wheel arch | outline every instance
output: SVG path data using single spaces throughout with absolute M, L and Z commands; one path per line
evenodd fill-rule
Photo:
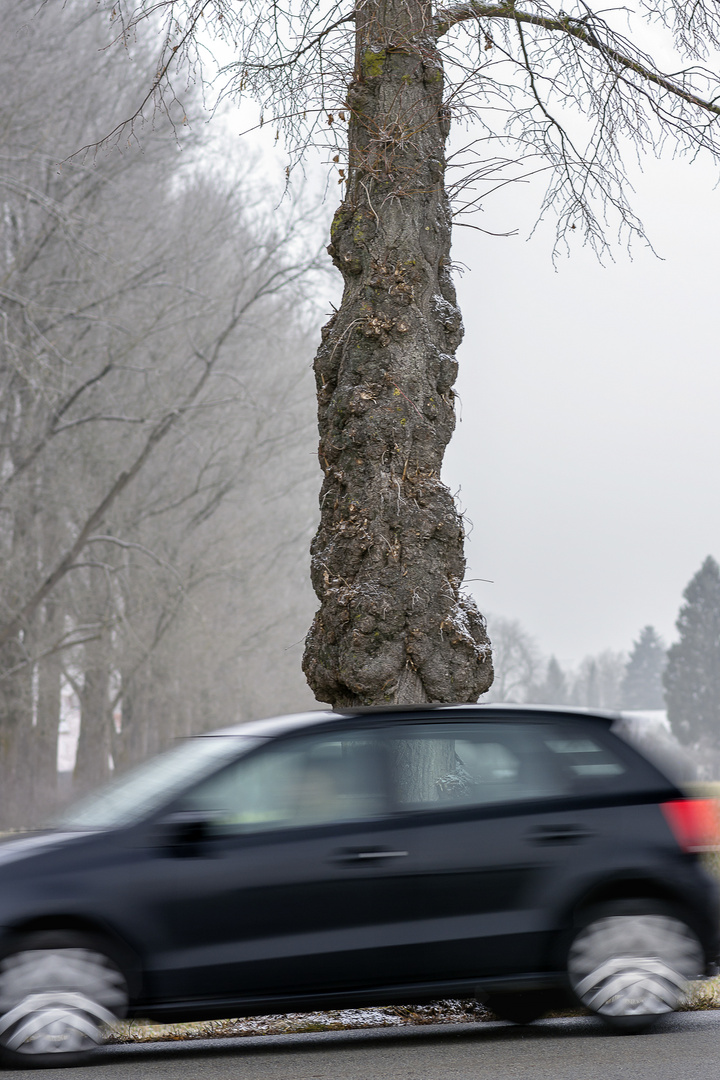
M 130 999 L 139 998 L 143 982 L 143 967 L 139 954 L 121 935 L 101 921 L 78 913 L 58 913 L 34 916 L 14 923 L 6 927 L 2 948 L 2 955 L 7 955 L 14 947 L 17 942 L 31 934 L 42 933 L 68 933 L 86 936 L 113 961 L 119 966 L 126 980 Z
M 591 909 L 606 903 L 621 900 L 655 900 L 664 902 L 682 910 L 692 917 L 692 910 L 681 895 L 671 885 L 656 878 L 639 875 L 627 875 L 597 883 L 574 901 L 568 911 L 569 919 L 565 920 L 571 925 L 577 925 L 578 921 Z
M 620 901 L 653 901 L 666 905 L 680 914 L 698 935 L 706 952 L 705 939 L 700 920 L 686 896 L 669 883 L 651 875 L 628 873 L 597 882 L 568 901 L 560 914 L 557 925 L 560 929 L 550 948 L 549 966 L 553 970 L 563 970 L 566 954 L 575 931 L 584 921 L 590 912 L 604 905 Z

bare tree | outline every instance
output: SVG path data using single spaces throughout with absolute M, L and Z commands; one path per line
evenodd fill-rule
M 664 148 L 717 155 L 718 79 L 702 60 L 719 43 L 716 5 L 644 0 L 628 28 L 623 12 L 598 12 L 581 0 L 563 8 L 541 0 L 488 3 L 466 0 L 433 5 L 426 0 L 300 0 L 286 7 L 254 0 L 120 0 L 111 4 L 118 40 L 130 44 L 144 19 L 151 19 L 162 40 L 155 81 L 139 90 L 139 106 L 114 132 L 124 138 L 153 98 L 172 108 L 183 62 L 197 76 L 210 29 L 232 49 L 234 58 L 223 70 L 225 92 L 255 98 L 263 116 L 288 138 L 293 164 L 311 141 L 330 147 L 344 196 L 334 220 L 329 251 L 346 284 L 342 304 L 325 329 L 316 361 L 322 486 L 320 526 L 312 547 L 312 579 L 321 604 L 306 644 L 305 672 L 318 698 L 337 703 L 474 699 L 491 683 L 490 651 L 482 618 L 463 591 L 463 523 L 440 476 L 443 453 L 454 426 L 453 385 L 462 326 L 451 278 L 450 247 L 451 209 L 445 184 L 446 144 L 452 115 L 473 119 L 480 131 L 467 168 L 450 192 L 459 204 L 476 205 L 489 185 L 509 178 L 500 171 L 510 157 L 549 180 L 541 214 L 555 217 L 559 243 L 575 234 L 600 251 L 606 244 L 606 217 L 612 215 L 623 237 L 643 234 L 629 203 L 622 155 L 633 141 L 640 150 Z M 680 57 L 667 74 L 642 43 L 647 23 L 671 34 Z
M 543 704 L 566 705 L 568 700 L 568 693 L 567 678 L 555 656 L 551 656 L 547 663 L 544 678 L 537 684 L 531 688 L 525 700 L 529 702 Z
M 316 262 L 306 224 L 298 214 L 274 212 L 248 178 L 233 184 L 209 175 L 193 150 L 193 136 L 178 133 L 187 155 L 181 159 L 175 137 L 150 132 L 143 147 L 57 165 L 71 148 L 104 130 L 127 93 L 123 56 L 102 51 L 103 23 L 77 5 L 40 11 L 25 0 L 0 11 L 0 46 L 3 94 L 0 110 L 0 207 L 5 225 L 0 262 L 0 542 L 4 559 L 0 587 L 0 819 L 3 825 L 23 821 L 53 793 L 61 681 L 74 683 L 83 715 L 75 778 L 82 787 L 107 775 L 113 758 L 130 761 L 190 726 L 190 704 L 205 708 L 191 726 L 211 726 L 252 712 L 234 677 L 221 694 L 217 663 L 208 663 L 213 639 L 228 665 L 273 647 L 280 673 L 291 665 L 283 650 L 297 640 L 311 607 L 301 588 L 296 613 L 285 582 L 267 582 L 263 599 L 248 584 L 259 552 L 282 573 L 293 572 L 298 552 L 308 542 L 313 522 L 307 497 L 312 445 L 305 278 Z M 142 724 L 133 726 L 131 698 L 147 698 L 153 664 L 167 676 Z M 191 647 L 188 626 L 202 616 L 207 625 Z M 176 654 L 164 649 L 172 634 Z
M 493 651 L 494 681 L 489 693 L 482 700 L 486 702 L 525 702 L 532 699 L 532 692 L 542 665 L 541 655 L 535 640 L 523 627 L 519 620 L 491 615 L 488 620 Z

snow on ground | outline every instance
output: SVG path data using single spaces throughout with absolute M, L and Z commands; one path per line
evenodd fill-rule
M 360 1009 L 331 1010 L 324 1012 L 283 1014 L 197 1023 L 162 1025 L 139 1020 L 122 1021 L 112 1026 L 107 1041 L 117 1043 L 155 1041 L 173 1041 L 219 1037 L 240 1037 L 394 1026 L 479 1022 L 494 1018 L 492 1013 L 478 1002 L 449 1000 L 421 1006 L 388 1006 Z
M 493 1013 L 476 1001 L 445 1000 L 422 1006 L 389 1006 L 361 1009 L 332 1010 L 325 1012 L 283 1014 L 217 1021 L 168 1025 L 153 1024 L 140 1020 L 122 1021 L 113 1026 L 106 1041 L 116 1043 L 166 1041 L 287 1034 L 395 1026 L 472 1023 L 492 1021 L 496 1019 Z M 690 983 L 681 1011 L 697 1011 L 720 1008 L 720 977 Z M 579 1015 L 586 1010 L 570 1010 L 565 1014 L 551 1015 Z

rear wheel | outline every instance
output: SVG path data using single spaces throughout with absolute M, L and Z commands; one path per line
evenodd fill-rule
M 697 937 L 679 912 L 659 902 L 645 901 L 619 901 L 601 906 L 588 913 L 576 932 L 567 956 L 567 970 L 571 987 L 579 1001 L 612 1028 L 630 1033 L 647 1029 L 663 1015 L 675 1011 L 682 997 L 686 982 L 702 973 L 704 965 L 703 950 Z
M 82 1063 L 102 1039 L 104 1026 L 125 1014 L 128 998 L 126 982 L 117 964 L 105 953 L 103 943 L 89 936 L 72 932 L 38 932 L 19 938 L 11 951 L 0 960 L 0 1049 L 6 1063 L 26 1068 L 58 1067 Z

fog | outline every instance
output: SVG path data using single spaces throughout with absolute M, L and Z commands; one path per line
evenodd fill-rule
M 487 198 L 482 211 L 456 225 L 452 252 L 466 333 L 458 354 L 458 426 L 445 458 L 444 479 L 458 493 L 468 521 L 467 581 L 483 612 L 519 619 L 545 654 L 555 654 L 564 668 L 604 649 L 629 650 L 644 624 L 652 624 L 669 644 L 685 587 L 708 553 L 720 559 L 720 506 L 713 490 L 720 467 L 720 369 L 716 339 L 716 264 L 720 241 L 717 177 L 710 164 L 666 157 L 628 164 L 635 193 L 631 200 L 653 247 L 636 240 L 630 252 L 614 242 L 613 225 L 608 228 L 611 255 L 602 263 L 580 243 L 553 260 L 553 221 L 533 230 L 542 196 L 540 185 L 516 183 Z M 236 138 L 250 124 L 245 109 L 240 123 L 227 116 L 213 143 L 230 150 L 247 141 L 260 155 L 268 175 L 280 180 L 287 158 L 265 133 Z M 318 301 L 328 314 L 340 298 L 340 280 L 332 275 Z M 319 155 L 306 164 L 311 188 L 323 189 L 327 174 Z M 334 183 L 326 188 L 327 230 L 339 196 Z M 491 236 L 469 225 L 496 232 L 518 231 L 514 237 Z M 455 147 L 472 136 L 456 131 Z
M 485 200 L 482 211 L 456 225 L 452 251 L 466 334 L 459 352 L 458 425 L 445 459 L 444 479 L 459 496 L 469 522 L 467 583 L 482 611 L 520 620 L 546 654 L 554 653 L 565 668 L 603 649 L 628 650 L 644 625 L 652 624 L 669 644 L 685 586 L 709 553 L 720 559 L 720 507 L 713 493 L 720 460 L 717 413 L 720 406 L 720 366 L 716 361 L 716 266 L 720 240 L 718 173 L 706 160 L 643 157 L 638 164 L 629 146 L 626 165 L 634 191 L 630 199 L 654 249 L 636 240 L 631 251 L 613 241 L 618 223 L 607 226 L 611 254 L 602 264 L 581 244 L 553 261 L 554 222 L 550 219 L 531 236 L 543 195 L 542 184 L 514 183 Z M 215 118 L 210 140 L 222 156 L 252 145 L 268 175 L 281 184 L 288 158 L 269 130 L 253 131 L 256 110 L 247 105 Z M 325 190 L 327 228 L 340 196 L 319 151 L 305 160 L 310 189 Z M 331 276 L 319 300 L 329 314 L 341 294 L 339 274 Z M 451 139 L 451 153 L 474 137 L 457 126 Z M 497 232 L 517 231 L 516 237 L 489 236 L 475 227 Z M 290 190 L 302 191 L 302 176 L 293 174 Z M 659 49 L 663 36 L 650 30 Z
M 489 200 L 483 213 L 470 220 L 490 230 L 520 229 L 518 237 L 496 238 L 469 228 L 456 228 L 452 258 L 466 267 L 457 284 L 467 332 L 459 353 L 459 423 L 446 458 L 445 480 L 459 493 L 472 527 L 468 541 L 468 579 L 487 578 L 469 584 L 482 610 L 520 619 L 546 653 L 555 653 L 563 666 L 604 648 L 627 649 L 647 622 L 671 641 L 683 589 L 709 552 L 720 556 L 720 510 L 715 492 L 720 455 L 718 440 L 719 367 L 717 363 L 716 266 L 720 234 L 713 170 L 695 163 L 650 160 L 635 174 L 636 204 L 658 256 L 636 243 L 632 260 L 619 248 L 604 268 L 582 247 L 552 264 L 549 228 L 526 241 L 538 205 L 537 192 L 518 184 Z
M 631 250 L 614 244 L 603 264 L 582 244 L 554 259 L 552 221 L 532 233 L 542 193 L 538 185 L 514 184 L 488 199 L 482 212 L 456 225 L 452 252 L 466 333 L 458 354 L 458 424 L 445 458 L 444 479 L 457 494 L 468 518 L 467 582 L 482 611 L 520 620 L 546 654 L 555 654 L 564 668 L 576 665 L 585 655 L 606 649 L 629 650 L 643 625 L 652 624 L 668 643 L 673 640 L 683 590 L 708 553 L 720 559 L 720 507 L 714 491 L 720 467 L 720 369 L 717 339 L 717 252 L 720 248 L 717 176 L 708 164 L 667 158 L 630 166 L 635 206 L 653 247 L 636 240 Z M 280 173 L 283 155 L 256 140 L 269 173 Z M 328 278 L 326 303 L 339 303 L 340 283 Z M 317 186 L 322 185 L 323 167 L 315 161 L 307 170 Z M 328 221 L 335 208 L 336 189 L 326 195 Z M 518 229 L 515 237 L 492 236 L 469 225 L 500 233 Z

